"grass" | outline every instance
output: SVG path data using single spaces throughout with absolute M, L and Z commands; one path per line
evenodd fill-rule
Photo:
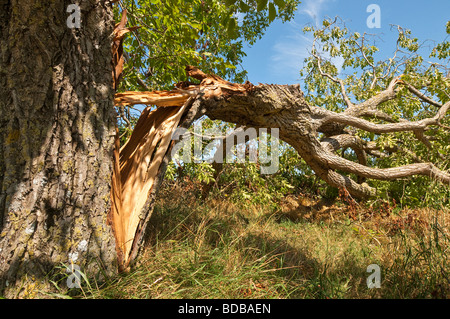
M 103 286 L 92 282 L 76 292 L 74 297 L 91 298 L 228 298 L 419 298 L 450 298 L 449 239 L 450 216 L 448 211 L 397 209 L 385 205 L 366 207 L 319 201 L 291 196 L 283 201 L 276 210 L 252 205 L 242 207 L 225 200 L 211 199 L 201 202 L 189 193 L 176 193 L 172 190 L 161 194 L 152 217 L 145 248 L 136 267 L 129 273 L 112 278 Z M 368 289 L 366 281 L 368 276 L 367 267 L 375 263 L 381 267 L 381 288 Z

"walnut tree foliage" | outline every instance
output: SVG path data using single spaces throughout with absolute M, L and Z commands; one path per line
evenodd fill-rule
M 128 12 L 128 26 L 140 26 L 131 36 L 127 36 L 124 45 L 126 60 L 122 89 L 131 90 L 149 90 L 172 89 L 173 84 L 187 79 L 184 70 L 186 65 L 195 65 L 205 72 L 216 74 L 231 81 L 240 82 L 245 80 L 246 72 L 240 65 L 245 54 L 245 47 L 252 44 L 263 35 L 268 26 L 276 19 L 287 21 L 292 18 L 297 8 L 299 0 L 192 0 L 188 1 L 174 0 L 120 0 L 115 8 L 116 20 L 120 20 L 120 14 L 125 8 Z

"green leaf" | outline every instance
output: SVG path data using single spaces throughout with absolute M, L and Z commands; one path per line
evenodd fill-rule
M 276 17 L 276 9 L 273 3 L 271 3 L 273 2 L 269 3 L 269 22 L 272 22 Z
M 279 10 L 281 10 L 285 8 L 286 4 L 284 0 L 274 0 L 274 3 L 278 6 Z
M 257 0 L 257 10 L 258 12 L 264 10 L 267 6 L 268 0 Z
M 249 11 L 251 7 L 246 3 L 244 1 L 240 1 L 239 5 L 240 11 L 244 13 L 244 12 L 248 12 Z
M 236 19 L 232 18 L 231 18 L 228 23 L 228 29 L 227 27 L 228 34 L 231 39 L 235 39 L 237 38 L 236 27 L 237 26 Z
M 229 69 L 236 69 L 236 66 L 233 65 L 228 63 L 225 63 L 224 66 Z
M 225 0 L 225 4 L 228 6 L 234 5 L 237 0 Z

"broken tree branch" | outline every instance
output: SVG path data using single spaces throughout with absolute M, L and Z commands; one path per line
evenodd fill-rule
M 341 114 L 308 104 L 298 85 L 259 85 L 230 83 L 215 75 L 208 75 L 195 67 L 187 66 L 186 73 L 201 83 L 180 82 L 173 91 L 133 92 L 117 93 L 115 99 L 116 105 L 146 104 L 159 106 L 152 113 L 149 106 L 143 111 L 130 139 L 120 150 L 120 154 L 116 154 L 116 162 L 112 193 L 113 202 L 112 217 L 118 245 L 122 258 L 122 266 L 127 267 L 137 253 L 151 209 L 155 192 L 168 160 L 168 151 L 173 143 L 171 139 L 172 132 L 180 125 L 190 125 L 193 120 L 205 115 L 211 118 L 233 123 L 243 127 L 264 128 L 279 128 L 280 138 L 292 146 L 318 176 L 330 185 L 339 188 L 345 188 L 352 196 L 359 197 L 375 196 L 377 190 L 362 181 L 365 179 L 391 180 L 416 175 L 429 176 L 450 186 L 450 174 L 440 169 L 432 163 L 418 163 L 388 168 L 368 167 L 367 154 L 382 155 L 377 146 L 354 135 L 356 130 L 343 129 L 348 126 L 378 134 L 413 131 L 420 140 L 426 127 L 440 125 L 450 106 L 450 101 L 441 106 L 435 116 L 417 121 L 398 120 L 398 122 L 377 108 L 381 103 L 397 98 L 396 85 L 403 84 L 399 77 L 392 79 L 387 89 L 364 102 L 357 105 L 348 103 L 348 108 Z M 337 155 L 336 150 L 351 147 L 357 156 L 359 162 L 354 162 Z M 376 117 L 389 123 L 379 124 L 360 118 L 364 116 L 371 118 Z M 326 126 L 330 127 L 330 134 L 319 140 L 319 132 L 323 132 Z M 357 182 L 348 176 L 338 173 L 339 170 L 359 177 Z M 333 131 L 333 125 L 337 125 L 338 130 Z

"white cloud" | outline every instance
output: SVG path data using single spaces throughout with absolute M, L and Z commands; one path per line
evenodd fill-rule
M 303 65 L 303 60 L 309 56 L 309 51 L 312 45 L 312 40 L 301 33 L 301 29 L 297 29 L 297 31 L 285 36 L 274 44 L 272 48 L 274 53 L 271 57 L 271 72 L 278 76 L 282 75 L 287 79 L 291 79 L 290 82 L 295 81 L 299 78 L 299 72 Z
M 271 57 L 271 71 L 275 76 L 279 76 L 283 75 L 290 82 L 294 82 L 298 80 L 300 70 L 303 66 L 304 59 L 308 57 L 312 46 L 312 38 L 310 35 L 306 36 L 302 31 L 303 27 L 310 23 L 314 23 L 316 27 L 324 17 L 323 12 L 328 3 L 336 0 L 305 0 L 299 7 L 296 19 L 287 23 L 284 35 L 279 38 L 272 47 L 274 53 Z M 336 59 L 335 63 L 340 71 L 341 66 L 343 61 Z M 305 20 L 304 17 L 306 14 L 312 21 Z
M 314 22 L 315 26 L 318 26 L 319 22 L 322 18 L 322 11 L 327 2 L 330 2 L 330 0 L 307 0 L 301 3 L 299 10 L 299 13 L 308 15 Z

